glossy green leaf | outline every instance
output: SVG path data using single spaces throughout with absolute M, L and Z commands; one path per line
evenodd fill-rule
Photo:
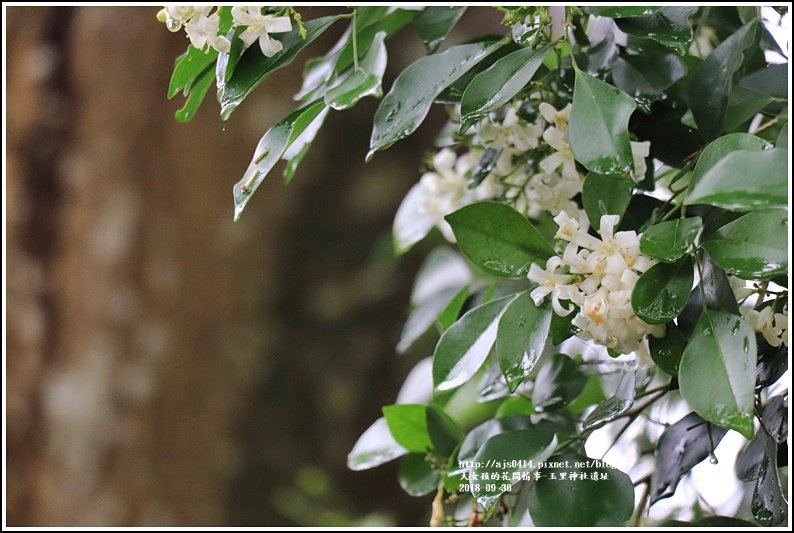
M 424 454 L 412 453 L 403 458 L 400 464 L 398 475 L 398 481 L 405 492 L 411 496 L 418 497 L 424 496 L 436 490 L 440 481 L 439 473 L 432 468 L 431 464 L 427 461 Z
M 373 468 L 397 458 L 409 452 L 393 438 L 385 418 L 381 417 L 366 430 L 357 441 L 352 451 L 347 456 L 347 467 L 355 471 Z
M 650 112 L 650 104 L 659 99 L 663 92 L 687 74 L 687 66 L 680 57 L 671 53 L 659 53 L 647 52 L 639 55 L 626 55 L 618 57 L 613 64 L 611 72 L 613 81 L 616 87 L 633 97 L 643 111 Z
M 434 452 L 443 457 L 448 457 L 463 439 L 464 435 L 457 423 L 453 420 L 440 408 L 434 405 L 429 405 L 426 412 L 428 433 Z
M 303 130 L 296 130 L 297 137 L 291 139 L 289 145 L 282 155 L 282 159 L 287 161 L 283 175 L 284 179 L 288 184 L 293 178 L 298 166 L 305 156 L 310 148 L 312 143 L 325 121 L 328 114 L 329 108 L 325 106 L 309 124 L 304 127 L 300 124 L 296 124 L 297 127 L 303 127 Z
M 546 305 L 537 307 L 531 297 L 529 292 L 524 292 L 517 297 L 506 309 L 500 318 L 497 330 L 495 349 L 501 370 L 505 377 L 510 392 L 514 392 L 536 365 L 542 353 L 548 336 L 552 310 Z
M 593 6 L 583 7 L 585 13 L 601 16 L 614 18 L 637 17 L 641 17 L 655 14 L 663 8 L 660 6 L 601 6 L 597 7 Z
M 789 94 L 788 89 L 788 63 L 783 63 L 779 64 L 774 64 L 746 75 L 740 82 L 740 86 L 750 89 L 756 90 L 777 98 L 788 98 Z
M 552 457 L 548 462 L 555 467 L 541 469 L 541 478 L 532 485 L 529 495 L 529 512 L 534 524 L 543 527 L 589 527 L 624 526 L 631 516 L 634 505 L 634 489 L 631 479 L 619 469 L 595 466 L 598 462 L 585 456 L 574 454 L 566 454 Z M 571 473 L 575 474 L 575 479 L 571 479 Z M 598 480 L 591 479 L 594 475 Z
M 577 69 L 569 128 L 569 138 L 572 151 L 576 159 L 593 173 L 615 175 L 626 175 L 633 169 L 633 158 L 629 140 L 628 121 L 636 106 L 634 99 L 616 88 Z
M 550 324 L 550 332 L 553 344 L 558 345 L 569 338 L 575 333 L 576 329 L 572 324 L 573 318 L 578 314 L 574 311 L 565 317 L 560 316 L 553 312 Z
M 719 136 L 724 128 L 724 122 L 733 83 L 733 75 L 742 65 L 745 50 L 758 44 L 760 22 L 756 20 L 741 28 L 726 39 L 713 51 L 707 57 L 693 75 L 689 91 L 689 104 L 699 129 L 706 139 L 713 139 Z
M 383 407 L 382 410 L 390 431 L 395 440 L 402 446 L 412 452 L 423 453 L 433 448 L 428 431 L 427 418 L 427 406 L 418 404 L 396 404 Z
M 503 417 L 514 415 L 522 415 L 535 414 L 536 412 L 530 400 L 527 399 L 522 396 L 513 396 L 505 399 L 499 406 L 496 412 L 496 416 Z
M 522 215 L 512 208 L 500 202 L 478 202 L 464 207 L 444 217 L 451 227 L 464 254 L 473 262 L 485 271 L 498 276 L 521 277 L 526 275 L 532 263 L 544 263 L 555 251 L 535 227 Z
M 438 47 L 455 25 L 466 10 L 466 6 L 427 6 L 413 21 L 413 25 L 429 53 L 434 53 Z
M 311 127 L 313 122 L 321 117 L 326 108 L 321 98 L 295 111 L 271 127 L 260 140 L 254 153 L 253 158 L 241 180 L 234 186 L 233 191 L 235 206 L 235 220 L 238 220 L 250 198 L 263 181 L 267 175 L 290 147 L 306 131 Z
M 186 100 L 183 106 L 175 114 L 175 119 L 179 122 L 186 122 L 192 119 L 195 114 L 198 110 L 212 83 L 215 79 L 214 72 L 210 66 L 192 84 Z
M 590 172 L 587 176 L 583 185 L 582 196 L 582 202 L 591 226 L 596 228 L 600 227 L 601 216 L 608 214 L 617 215 L 622 218 L 631 199 L 635 183 L 621 175 L 606 175 Z
M 703 246 L 717 265 L 729 273 L 744 279 L 763 279 L 785 274 L 788 270 L 788 251 L 787 238 L 789 231 L 787 212 L 781 211 L 758 211 L 746 215 L 724 226 L 708 237 Z
M 421 58 L 403 70 L 395 81 L 389 92 L 384 98 L 375 114 L 374 123 L 367 160 L 371 159 L 375 152 L 386 148 L 414 132 L 425 118 L 435 98 L 441 91 L 460 77 L 481 60 L 501 46 L 501 42 L 488 41 L 479 43 L 455 46 L 441 53 Z
M 680 56 L 686 55 L 692 39 L 692 29 L 689 19 L 699 8 L 695 6 L 670 6 L 662 9 L 658 12 L 649 16 L 641 17 L 623 18 L 616 21 L 619 29 L 630 35 L 653 40 L 676 52 Z
M 753 413 L 756 365 L 756 343 L 754 330 L 740 317 L 729 313 L 706 309 L 700 316 L 681 361 L 678 377 L 681 394 L 692 409 L 705 419 L 721 427 L 735 430 L 749 439 L 753 434 Z
M 507 305 L 515 299 L 516 295 L 509 295 L 483 304 L 469 311 L 454 324 L 447 329 L 441 337 L 436 347 L 433 358 L 433 371 L 434 385 L 438 391 L 450 390 L 458 387 L 473 377 L 486 359 L 496 338 L 498 321 Z
M 687 194 L 691 193 L 693 188 L 701 179 L 705 175 L 709 173 L 714 166 L 731 153 L 742 150 L 751 151 L 761 151 L 772 147 L 769 143 L 763 139 L 754 135 L 746 133 L 734 133 L 722 136 L 709 144 L 699 156 L 689 184 L 689 190 Z
M 788 127 L 782 127 L 775 143 L 775 147 L 781 149 L 788 149 Z
M 375 37 L 367 53 L 359 64 L 359 69 L 351 71 L 349 75 L 338 84 L 331 88 L 325 93 L 324 98 L 326 104 L 336 110 L 343 110 L 351 108 L 361 99 L 367 96 L 374 96 L 378 99 L 382 94 L 381 84 L 387 61 L 387 53 L 384 41 L 386 34 L 380 31 Z
M 415 10 L 393 9 L 388 6 L 357 6 L 359 14 L 357 24 L 357 49 L 359 57 L 367 51 L 376 34 L 381 31 L 385 32 L 387 36 L 391 36 L 409 24 L 420 12 Z M 334 68 L 334 73 L 340 73 L 353 64 L 353 39 L 347 39 Z
M 640 250 L 643 255 L 666 262 L 675 262 L 686 254 L 694 244 L 695 240 L 703 226 L 701 217 L 691 217 L 693 218 L 678 219 L 662 222 L 648 228 L 640 237 Z
M 215 63 L 218 54 L 215 50 L 210 48 L 206 54 L 202 51 L 197 49 L 189 44 L 187 51 L 176 59 L 173 73 L 169 84 L 168 93 L 168 98 L 171 99 L 180 92 L 187 93 L 196 80 L 210 68 Z
M 774 101 L 773 98 L 759 91 L 749 89 L 739 86 L 735 86 L 731 89 L 731 93 L 726 112 L 723 128 L 726 131 L 734 130 L 746 122 L 751 119 L 768 105 Z
M 702 296 L 703 303 L 708 309 L 726 311 L 736 315 L 740 314 L 739 307 L 728 277 L 724 270 L 715 264 L 709 254 L 704 251 L 700 254 L 700 285 L 698 294 Z
M 532 427 L 531 417 L 523 415 L 510 415 L 491 419 L 474 428 L 465 436 L 458 453 L 458 472 L 469 470 L 469 463 L 471 463 L 484 444 L 493 436 L 511 431 L 528 429 Z
M 684 205 L 701 204 L 708 204 L 731 210 L 750 210 L 774 208 L 786 208 L 788 201 L 788 151 L 776 148 L 761 151 L 739 150 L 727 154 L 703 174 L 698 174 L 696 183 L 692 186 Z
M 543 462 L 553 454 L 557 445 L 557 437 L 553 432 L 540 431 L 536 428 L 516 430 L 496 435 L 490 438 L 475 456 L 475 466 L 472 477 L 481 481 L 475 484 L 472 493 L 481 505 L 487 507 L 495 501 L 514 484 L 521 480 L 521 475 L 538 470 Z M 495 475 L 499 479 L 492 479 Z
M 532 402 L 538 410 L 548 410 L 565 405 L 577 397 L 582 391 L 587 381 L 586 376 L 579 371 L 577 363 L 567 355 L 561 354 L 555 354 L 545 359 L 536 376 L 532 396 Z
M 677 375 L 680 365 L 681 358 L 686 347 L 686 340 L 681 333 L 677 326 L 672 322 L 667 322 L 665 335 L 662 339 L 652 336 L 648 336 L 650 354 L 652 359 L 660 369 L 672 376 Z
M 337 15 L 313 19 L 305 23 L 307 34 L 306 38 L 300 37 L 297 26 L 289 33 L 279 34 L 274 34 L 273 38 L 280 40 L 283 46 L 282 51 L 271 57 L 265 57 L 257 46 L 250 47 L 241 57 L 231 77 L 217 95 L 221 108 L 221 119 L 226 120 L 234 110 L 253 90 L 274 72 L 290 64 L 302 50 L 328 29 L 335 22 L 341 19 L 345 15 Z
M 459 317 L 465 303 L 469 296 L 469 287 L 465 286 L 460 290 L 439 315 L 437 321 L 440 332 L 446 331 Z
M 640 277 L 636 284 L 632 294 L 632 308 L 639 318 L 650 324 L 663 324 L 678 316 L 685 306 L 694 282 L 694 272 L 692 259 L 687 256 L 674 263 L 659 263 L 653 266 Z
M 635 371 L 627 371 L 622 373 L 617 385 L 615 393 L 610 397 L 601 403 L 597 405 L 595 409 L 591 411 L 583 423 L 582 431 L 587 431 L 593 429 L 613 420 L 624 413 L 629 410 L 634 403 L 635 395 Z
M 550 44 L 535 48 L 522 48 L 501 58 L 488 68 L 474 77 L 464 92 L 461 102 L 461 131 L 465 131 L 473 124 L 493 111 L 507 103 L 527 85 L 539 67 L 550 48 Z

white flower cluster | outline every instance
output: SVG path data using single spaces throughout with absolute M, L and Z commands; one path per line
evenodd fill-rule
M 518 112 L 522 102 L 517 102 L 507 107 L 504 118 L 499 122 L 489 117 L 479 123 L 474 141 L 488 148 L 494 147 L 502 151 L 494 170 L 507 187 L 506 200 L 516 209 L 530 218 L 536 218 L 545 211 L 554 216 L 563 212 L 584 222 L 585 216 L 572 199 L 582 191 L 584 176 L 578 172 L 568 138 L 568 124 L 572 106 L 569 104 L 559 110 L 547 102 L 541 102 L 538 107 L 539 117 L 533 124 L 520 118 Z M 637 182 L 643 178 L 647 169 L 645 159 L 649 155 L 650 142 L 630 142 L 635 166 L 633 176 Z
M 470 187 L 470 175 L 478 163 L 478 159 L 472 152 L 468 152 L 458 157 L 452 149 L 444 148 L 433 157 L 433 170 L 423 174 L 418 185 L 421 210 L 432 217 L 434 223 L 448 241 L 455 242 L 455 238 L 451 228 L 443 218 L 448 214 L 476 201 L 491 199 L 499 196 L 501 187 L 498 182 L 492 177 L 487 178 L 475 188 Z
M 753 330 L 762 334 L 766 341 L 772 346 L 777 347 L 783 344 L 788 347 L 788 304 L 783 308 L 783 313 L 774 313 L 771 306 L 766 307 L 759 311 L 752 309 L 743 310 L 744 317 Z
M 530 280 L 539 284 L 530 294 L 536 304 L 540 305 L 547 295 L 551 295 L 553 309 L 559 316 L 566 316 L 575 310 L 574 306 L 563 307 L 561 299 L 574 304 L 580 309 L 572 321 L 583 337 L 621 353 L 637 352 L 638 357 L 648 360 L 650 356 L 646 336 L 651 334 L 657 337 L 664 337 L 665 325 L 649 325 L 636 316 L 631 305 L 631 296 L 639 276 L 653 265 L 654 261 L 639 253 L 639 236 L 633 231 L 613 232 L 620 217 L 605 214 L 600 220 L 599 239 L 587 233 L 587 228 L 563 211 L 554 218 L 559 228 L 554 238 L 567 242 L 561 257 L 555 256 L 549 259 L 545 270 L 533 264 L 528 275 Z
M 187 35 L 194 47 L 203 50 L 207 45 L 221 53 L 229 53 L 232 44 L 226 36 L 219 35 L 220 19 L 216 6 L 187 6 L 167 5 L 158 14 L 158 20 L 165 23 L 170 31 L 177 32 L 184 26 Z M 258 41 L 263 54 L 269 58 L 282 50 L 283 46 L 281 42 L 270 37 L 269 33 L 282 33 L 291 31 L 291 19 L 287 16 L 263 15 L 261 6 L 234 6 L 231 11 L 235 27 L 245 27 L 239 37 L 247 47 Z

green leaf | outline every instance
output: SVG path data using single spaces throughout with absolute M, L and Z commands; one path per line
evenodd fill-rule
M 523 292 L 506 308 L 499 321 L 495 345 L 496 354 L 498 358 L 501 370 L 505 377 L 510 393 L 514 392 L 535 366 L 541 356 L 548 336 L 551 317 L 551 311 L 548 306 L 537 307 L 528 292 Z
M 737 431 L 749 439 L 753 434 L 753 415 L 756 361 L 756 348 L 755 333 L 742 318 L 729 313 L 707 309 L 702 312 L 681 361 L 678 377 L 681 394 L 692 409 L 705 419 L 719 426 Z
M 653 266 L 640 277 L 636 284 L 632 294 L 632 308 L 638 317 L 649 324 L 663 324 L 678 316 L 685 306 L 694 282 L 694 271 L 691 257 L 687 256 L 674 263 L 659 263 Z
M 387 6 L 384 11 L 383 6 L 358 6 L 359 14 L 357 24 L 357 45 L 359 57 L 367 51 L 376 34 L 381 31 L 385 32 L 387 36 L 391 36 L 410 23 L 420 12 L 413 10 L 396 9 L 392 10 Z M 340 53 L 333 72 L 337 74 L 353 64 L 353 39 L 347 39 Z
M 601 403 L 589 414 L 583 423 L 582 431 L 587 431 L 613 420 L 630 409 L 634 402 L 635 396 L 635 375 L 634 371 L 627 371 L 622 373 L 617 385 L 616 391 L 612 396 Z
M 734 130 L 752 118 L 768 105 L 774 101 L 773 98 L 761 92 L 739 86 L 734 86 L 731 91 L 730 99 L 728 103 L 723 128 L 726 131 Z
M 428 405 L 426 413 L 428 434 L 434 451 L 438 455 L 445 457 L 449 456 L 463 439 L 464 435 L 457 423 L 453 420 L 441 409 L 434 405 Z
M 576 331 L 575 327 L 572 324 L 573 319 L 577 314 L 576 312 L 572 312 L 565 317 L 560 316 L 553 312 L 550 324 L 550 331 L 553 345 L 558 345 L 572 336 Z
M 722 310 L 736 315 L 740 315 L 738 304 L 729 280 L 724 270 L 715 264 L 709 254 L 703 251 L 700 256 L 700 289 L 702 296 L 703 303 L 707 308 L 715 310 Z
M 704 174 L 699 175 L 697 180 L 686 199 L 685 205 L 700 204 L 709 204 L 731 210 L 750 210 L 786 207 L 788 202 L 788 151 L 776 148 L 761 151 L 741 150 L 731 152 L 721 159 Z
M 347 467 L 355 471 L 373 468 L 397 458 L 409 452 L 393 438 L 385 418 L 381 417 L 366 430 L 357 441 L 352 451 L 347 456 Z
M 703 177 L 710 172 L 714 166 L 731 153 L 741 150 L 752 151 L 761 151 L 772 147 L 767 141 L 766 141 L 754 135 L 746 133 L 734 133 L 725 135 L 717 139 L 708 145 L 699 156 L 689 184 L 689 189 L 687 195 L 691 194 L 693 188 Z
M 398 443 L 409 451 L 417 453 L 423 453 L 433 448 L 428 431 L 427 418 L 427 406 L 418 404 L 396 404 L 382 407 L 382 411 L 392 435 Z
M 459 472 L 470 470 L 467 466 L 475 457 L 484 444 L 493 436 L 511 431 L 528 429 L 532 427 L 530 416 L 520 415 L 511 415 L 509 416 L 501 416 L 487 421 L 474 428 L 467 434 L 462 443 L 458 453 L 458 466 L 460 466 Z
M 742 78 L 740 82 L 740 86 L 750 89 L 756 90 L 777 98 L 788 98 L 788 63 L 770 65 L 764 68 L 751 73 Z
M 628 121 L 636 106 L 634 99 L 621 91 L 577 69 L 569 128 L 569 137 L 571 149 L 576 159 L 592 172 L 613 175 L 627 175 L 633 167 L 633 158 L 629 140 Z
M 660 369 L 672 376 L 676 376 L 678 374 L 681 358 L 686 347 L 686 341 L 677 326 L 672 322 L 666 323 L 666 335 L 662 338 L 657 338 L 653 336 L 648 336 L 650 353 L 652 359 Z
M 455 25 L 467 8 L 463 6 L 427 6 L 413 21 L 413 25 L 426 48 L 428 53 L 434 53 L 438 47 Z
M 788 270 L 788 251 L 787 238 L 789 231 L 787 213 L 782 211 L 758 211 L 746 215 L 724 226 L 710 236 L 703 244 L 714 262 L 727 272 L 743 279 L 764 279 L 786 274 Z
M 652 15 L 661 10 L 662 6 L 615 6 L 595 7 L 590 6 L 582 8 L 584 12 L 589 14 L 613 18 L 640 17 Z
M 375 152 L 387 148 L 396 142 L 408 136 L 416 130 L 424 119 L 437 95 L 485 57 L 500 47 L 502 42 L 490 41 L 456 46 L 441 53 L 422 58 L 411 64 L 400 73 L 389 92 L 384 98 L 375 114 L 374 123 L 367 160 L 371 159 Z
M 404 491 L 411 496 L 418 497 L 424 496 L 436 490 L 440 481 L 440 476 L 426 459 L 424 454 L 412 453 L 403 458 L 400 464 L 398 475 L 399 482 Z
M 548 410 L 566 405 L 581 393 L 587 381 L 586 377 L 579 371 L 577 363 L 568 356 L 563 354 L 555 354 L 545 360 L 535 378 L 532 396 L 532 403 L 539 410 Z
M 509 295 L 483 304 L 469 311 L 459 320 L 447 329 L 441 337 L 436 347 L 433 358 L 433 376 L 436 389 L 442 391 L 454 389 L 471 379 L 485 361 L 496 338 L 498 321 L 507 305 L 515 299 L 517 295 Z
M 496 416 L 503 417 L 514 415 L 522 415 L 535 414 L 536 412 L 530 400 L 527 399 L 521 396 L 513 396 L 505 399 L 499 406 L 496 412 Z
M 516 430 L 496 435 L 490 438 L 475 456 L 475 467 L 472 474 L 473 479 L 488 480 L 473 484 L 473 495 L 483 507 L 488 507 L 513 485 L 521 480 L 521 475 L 538 470 L 542 463 L 551 456 L 557 445 L 557 436 L 551 431 L 539 431 L 535 428 L 523 430 Z M 516 480 L 514 474 L 519 475 Z M 498 475 L 498 480 L 493 478 Z
M 449 303 L 445 309 L 440 313 L 437 320 L 437 324 L 441 333 L 445 331 L 457 320 L 464 305 L 469 295 L 469 287 L 467 285 L 461 289 Z
M 689 103 L 699 129 L 706 139 L 713 139 L 719 136 L 724 129 L 724 121 L 733 83 L 733 75 L 742 65 L 745 50 L 758 45 L 760 20 L 754 20 L 731 35 L 713 51 L 708 56 L 694 73 L 689 89 Z
M 541 469 L 541 478 L 530 487 L 529 500 L 529 512 L 534 524 L 543 527 L 584 527 L 623 526 L 631 517 L 634 505 L 634 489 L 631 479 L 623 472 L 614 468 L 595 466 L 599 461 L 578 454 L 567 454 L 553 457 L 548 461 L 556 467 Z M 577 479 L 571 479 L 570 473 L 575 473 Z M 598 480 L 590 478 L 595 474 Z M 606 479 L 601 479 L 602 475 L 606 475 Z
M 315 120 L 322 120 L 326 108 L 321 98 L 295 111 L 271 127 L 260 140 L 255 151 L 253 158 L 241 180 L 235 185 L 233 190 L 235 206 L 235 221 L 238 220 L 250 198 L 263 181 L 267 175 L 290 147 L 306 131 L 310 128 Z
M 179 122 L 187 122 L 192 119 L 200 106 L 210 87 L 215 78 L 212 68 L 208 67 L 206 71 L 199 76 L 191 86 L 189 93 L 183 107 L 178 110 L 175 114 L 175 119 Z
M 532 78 L 549 50 L 550 44 L 535 48 L 522 48 L 501 58 L 488 68 L 474 77 L 464 92 L 461 103 L 461 131 L 465 131 L 476 122 L 490 113 L 508 102 L 525 87 Z
M 338 84 L 331 88 L 325 93 L 324 98 L 326 104 L 336 110 L 345 110 L 351 108 L 361 99 L 367 96 L 374 96 L 379 99 L 382 94 L 381 84 L 387 61 L 387 54 L 384 42 L 386 34 L 381 31 L 375 37 L 367 53 L 359 64 L 359 69 L 351 71 L 349 75 Z
M 512 208 L 500 202 L 478 202 L 464 207 L 444 218 L 450 224 L 462 250 L 469 259 L 486 272 L 499 276 L 522 277 L 526 275 L 532 263 L 544 263 L 554 253 L 553 249 L 536 228 L 522 215 Z
M 645 231 L 640 238 L 640 250 L 643 255 L 666 262 L 675 262 L 686 254 L 694 244 L 696 238 L 703 226 L 702 219 L 698 217 L 677 219 L 656 224 Z
M 612 77 L 614 85 L 634 98 L 643 111 L 650 113 L 650 104 L 659 99 L 663 92 L 687 74 L 687 67 L 683 60 L 675 54 L 646 52 L 639 55 L 631 55 L 619 56 L 615 61 L 612 67 Z
M 650 16 L 619 19 L 616 22 L 620 30 L 630 35 L 651 39 L 674 51 L 681 56 L 686 55 L 692 39 L 692 29 L 689 19 L 699 8 L 695 6 L 666 7 Z
M 189 44 L 187 51 L 176 59 L 173 73 L 169 84 L 168 93 L 168 98 L 170 99 L 180 92 L 185 91 L 186 95 L 196 80 L 209 69 L 212 70 L 211 65 L 216 61 L 218 53 L 211 47 L 206 55 L 203 51 L 197 49 Z
M 631 199 L 635 183 L 621 175 L 607 175 L 589 172 L 584 182 L 582 193 L 582 202 L 589 221 L 592 227 L 599 228 L 602 215 L 611 214 L 617 215 L 622 218 Z
M 307 34 L 306 38 L 302 38 L 297 27 L 287 33 L 274 35 L 273 38 L 280 40 L 283 46 L 282 51 L 271 57 L 265 57 L 257 46 L 250 47 L 241 57 L 230 79 L 218 94 L 218 100 L 221 106 L 221 119 L 226 120 L 234 110 L 253 90 L 274 72 L 290 64 L 302 50 L 328 29 L 335 22 L 341 19 L 345 15 L 337 15 L 314 19 L 305 23 Z

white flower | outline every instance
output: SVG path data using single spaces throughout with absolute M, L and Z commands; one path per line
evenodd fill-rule
M 649 156 L 650 150 L 650 141 L 640 142 L 635 142 L 631 141 L 630 143 L 632 152 L 634 169 L 632 176 L 635 182 L 638 182 L 643 180 L 647 171 L 647 167 L 645 159 Z
M 571 311 L 562 307 L 558 300 L 568 300 L 580 308 L 573 320 L 582 337 L 589 338 L 597 343 L 622 353 L 634 352 L 640 363 L 648 359 L 647 335 L 663 336 L 666 328 L 662 325 L 648 325 L 636 316 L 631 305 L 631 296 L 641 271 L 650 267 L 654 262 L 639 254 L 639 238 L 635 232 L 614 232 L 619 220 L 617 216 L 606 215 L 601 218 L 599 231 L 600 239 L 588 234 L 586 223 L 575 219 L 563 210 L 554 219 L 559 228 L 554 237 L 568 243 L 564 248 L 562 257 L 553 257 L 548 261 L 546 272 L 535 265 L 530 270 L 529 279 L 540 284 L 531 294 L 536 304 L 551 293 L 553 308 L 558 314 L 563 315 Z
M 220 23 L 220 18 L 217 12 L 211 15 L 209 14 L 214 6 L 198 6 L 194 8 L 193 14 L 190 19 L 185 24 L 185 30 L 193 46 L 198 49 L 203 50 L 207 44 L 221 53 L 228 53 L 230 49 L 230 42 L 226 37 L 218 35 Z
M 158 20 L 165 22 L 168 29 L 173 32 L 179 31 L 184 26 L 192 46 L 203 51 L 207 44 L 221 53 L 227 53 L 230 49 L 230 42 L 226 37 L 218 35 L 220 23 L 220 17 L 217 12 L 209 14 L 216 6 L 190 6 L 166 5 L 158 14 Z
M 262 15 L 260 6 L 234 6 L 232 10 L 232 16 L 236 26 L 246 26 L 245 30 L 240 34 L 240 38 L 248 48 L 257 39 L 262 52 L 266 57 L 271 57 L 283 49 L 283 44 L 279 41 L 270 37 L 269 33 L 282 33 L 289 32 L 292 28 L 290 18 L 286 16 L 278 17 L 271 15 Z
M 774 347 L 778 347 L 782 343 L 788 346 L 788 306 L 784 307 L 783 313 L 775 313 L 770 305 L 759 311 L 752 309 L 743 310 L 744 318 L 754 331 L 761 333 L 767 342 Z
M 454 234 L 448 223 L 444 220 L 445 216 L 467 205 L 480 200 L 493 199 L 501 193 L 502 186 L 491 175 L 476 187 L 470 187 L 469 177 L 479 160 L 479 154 L 468 152 L 458 157 L 453 150 L 446 148 L 439 151 L 433 158 L 433 171 L 426 172 L 420 179 L 419 185 L 420 191 L 420 208 L 422 212 L 430 215 L 445 238 L 451 242 L 455 242 Z
M 540 138 L 543 132 L 542 124 L 530 123 L 518 116 L 518 109 L 521 103 L 517 102 L 506 108 L 504 118 L 500 121 L 487 117 L 478 123 L 475 129 L 477 136 L 476 140 L 486 148 L 510 149 L 512 153 L 529 151 L 538 147 Z

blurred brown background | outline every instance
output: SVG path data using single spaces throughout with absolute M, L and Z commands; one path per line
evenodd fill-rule
M 246 167 L 258 139 L 267 128 L 293 108 L 303 60 L 329 48 L 345 28 L 334 27 L 290 68 L 272 77 L 223 124 L 211 92 L 194 121 L 178 125 L 172 115 L 182 103 L 165 97 L 173 61 L 187 46 L 183 34 L 171 34 L 155 20 L 156 8 L 8 7 L 7 12 L 7 332 L 7 504 L 9 525 L 277 525 L 426 524 L 430 501 L 406 497 L 396 482 L 396 464 L 366 472 L 348 472 L 344 460 L 359 434 L 390 404 L 414 360 L 393 354 L 421 252 L 396 260 L 391 253 L 390 224 L 403 195 L 418 178 L 417 167 L 443 117 L 438 112 L 419 132 L 363 166 L 376 101 L 364 101 L 343 116 L 333 111 L 292 185 L 286 186 L 277 173 L 260 189 L 238 225 L 232 222 L 231 187 Z M 408 28 L 390 44 L 389 88 L 395 70 L 425 53 Z M 462 22 L 480 29 L 489 15 L 471 9 Z M 307 20 L 331 9 L 301 8 Z

